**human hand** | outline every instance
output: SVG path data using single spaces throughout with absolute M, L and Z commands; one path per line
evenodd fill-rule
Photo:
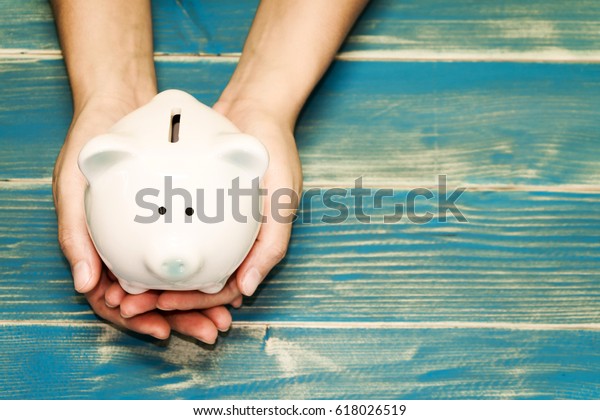
M 263 212 L 266 219 L 251 250 L 234 275 L 239 289 L 246 296 L 252 295 L 268 273 L 286 254 L 291 232 L 291 222 L 298 205 L 302 189 L 302 172 L 293 132 L 298 115 L 314 87 L 326 70 L 353 23 L 369 0 L 343 0 L 323 2 L 283 2 L 275 0 L 261 0 L 235 71 L 214 108 L 235 123 L 242 132 L 252 135 L 261 140 L 269 152 L 271 162 L 263 179 L 263 188 L 268 189 Z M 191 308 L 200 295 L 165 292 L 159 298 L 159 308 L 167 299 L 172 306 Z M 275 218 L 271 208 L 273 194 L 284 189 L 290 192 L 291 204 L 288 209 Z
M 221 294 L 209 295 L 194 308 L 200 310 L 177 312 L 166 314 L 155 309 L 159 292 L 151 291 L 138 295 L 128 295 L 120 286 L 112 274 L 102 263 L 88 234 L 85 220 L 84 197 L 86 182 L 77 165 L 77 159 L 80 151 L 86 142 L 97 135 L 104 133 L 119 119 L 136 108 L 139 104 L 111 96 L 103 96 L 86 101 L 85 105 L 76 111 L 64 145 L 57 159 L 53 176 L 53 194 L 58 220 L 58 233 L 60 245 L 71 267 L 76 290 L 84 294 L 94 311 L 103 318 L 115 324 L 143 334 L 148 334 L 160 339 L 168 338 L 171 329 L 212 344 L 216 339 L 218 332 L 228 330 L 231 324 L 231 315 L 223 305 L 234 301 L 240 295 L 236 287 L 227 286 Z
M 300 160 L 293 135 L 293 127 L 268 112 L 257 103 L 249 101 L 230 103 L 222 101 L 214 104 L 214 109 L 226 116 L 243 132 L 259 139 L 267 149 L 269 154 L 269 165 L 263 179 L 262 188 L 268 192 L 264 200 L 263 215 L 266 219 L 262 224 L 256 240 L 248 255 L 230 279 L 227 288 L 231 288 L 230 294 L 238 290 L 244 295 L 251 296 L 270 271 L 285 256 L 290 238 L 293 216 L 298 206 L 298 201 L 302 188 L 302 176 Z M 176 292 L 166 291 L 159 296 L 157 306 L 183 310 L 198 308 L 205 303 L 207 295 L 200 292 Z M 273 217 L 271 210 L 272 197 L 274 192 L 282 189 L 287 189 L 289 200 L 281 200 L 282 204 L 291 204 L 278 212 L 278 217 Z M 241 305 L 241 295 L 233 300 L 232 305 L 236 307 Z
M 242 294 L 251 296 L 267 275 L 285 256 L 290 238 L 293 218 L 297 209 L 302 190 L 302 173 L 301 164 L 293 133 L 293 125 L 271 112 L 258 101 L 245 100 L 229 103 L 222 101 L 215 104 L 214 108 L 229 118 L 243 132 L 258 138 L 265 146 L 269 154 L 269 166 L 264 176 L 262 186 L 266 191 L 263 210 L 264 220 L 255 243 L 249 253 L 236 272 L 237 285 Z M 286 205 L 281 209 L 271 209 L 272 204 L 276 201 Z M 277 200 L 272 196 L 278 191 L 283 193 Z

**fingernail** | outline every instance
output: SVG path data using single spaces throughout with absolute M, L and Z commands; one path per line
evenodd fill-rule
M 74 288 L 79 292 L 86 289 L 84 288 L 90 283 L 91 279 L 91 271 L 89 265 L 85 260 L 81 260 L 75 264 L 72 271 L 74 280 Z
M 243 294 L 247 296 L 251 296 L 256 290 L 258 286 L 261 282 L 263 278 L 260 274 L 256 268 L 252 267 L 247 272 L 244 277 L 242 282 Z
M 195 337 L 197 340 L 202 342 L 208 345 L 214 345 L 216 343 L 216 339 L 211 342 L 207 341 L 209 340 L 203 339 L 204 338 Z
M 168 305 L 165 305 L 162 303 L 157 302 L 156 307 L 158 310 L 167 311 L 173 311 L 174 309 L 173 307 L 167 304 Z
M 156 331 L 148 334 L 155 338 L 159 340 L 166 340 L 169 336 L 169 334 L 164 335 L 166 334 Z
M 105 305 L 109 308 L 113 309 L 116 308 L 116 305 L 114 305 L 105 300 Z
M 134 316 L 127 312 L 124 312 L 122 308 L 121 309 L 120 314 L 122 318 L 123 318 L 127 319 L 132 317 Z

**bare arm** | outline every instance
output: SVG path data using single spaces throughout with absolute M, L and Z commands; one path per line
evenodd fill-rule
M 263 225 L 253 249 L 238 270 L 238 286 L 244 295 L 251 295 L 273 267 L 285 257 L 291 232 L 291 223 L 277 223 L 271 216 L 269 202 L 274 191 L 280 188 L 291 188 L 300 197 L 302 190 L 302 171 L 293 136 L 294 127 L 299 113 L 311 92 L 329 66 L 346 35 L 369 0 L 262 0 L 243 50 L 241 59 L 228 85 L 221 96 L 218 107 L 244 130 L 262 139 L 270 153 L 271 163 L 264 180 L 268 193 L 265 211 L 268 220 Z M 259 114 L 252 120 L 252 109 L 259 109 Z
M 286 254 L 291 232 L 291 222 L 283 223 L 272 218 L 270 204 L 273 192 L 281 188 L 292 190 L 298 198 L 302 191 L 302 170 L 293 134 L 294 127 L 299 113 L 311 92 L 330 64 L 352 25 L 369 0 L 262 0 L 258 9 L 238 65 L 229 83 L 214 108 L 228 117 L 243 131 L 255 136 L 263 142 L 269 151 L 270 163 L 263 181 L 267 194 L 263 213 L 267 218 L 251 251 L 237 271 L 236 278 L 239 290 L 245 295 L 252 295 L 268 273 Z M 165 292 L 159 300 L 159 305 L 187 309 L 195 307 L 194 295 Z M 294 210 L 290 210 L 288 214 L 278 214 L 290 221 Z M 297 200 L 292 206 L 298 207 Z
M 103 265 L 87 232 L 85 221 L 84 200 L 85 180 L 77 165 L 78 154 L 85 143 L 97 135 L 105 133 L 116 121 L 150 100 L 156 93 L 156 81 L 153 58 L 150 0 L 54 0 L 52 4 L 71 86 L 74 106 L 73 119 L 66 139 L 55 165 L 53 180 L 53 191 L 58 221 L 59 243 L 70 264 L 76 289 L 85 294 L 94 311 L 103 318 L 132 330 L 165 339 L 173 329 L 211 344 L 217 338 L 217 330 L 227 330 L 231 323 L 231 316 L 223 304 L 231 302 L 240 296 L 237 287 L 228 287 L 219 295 L 203 296 L 203 303 L 196 307 L 207 310 L 165 314 L 155 310 L 159 292 L 149 292 L 135 296 L 127 295 Z
M 227 87 L 220 98 L 220 102 L 231 103 L 238 101 L 249 100 L 259 102 L 277 118 L 293 125 L 307 98 L 330 64 L 351 27 L 369 0 L 262 0 L 245 44 L 240 61 Z
M 126 1 L 112 0 L 91 1 L 81 0 L 53 0 L 52 4 L 62 49 L 72 89 L 75 112 L 81 111 L 89 101 L 98 97 L 109 97 L 118 98 L 134 109 L 152 98 L 156 93 L 156 81 L 153 58 L 152 24 L 149 0 L 130 0 Z

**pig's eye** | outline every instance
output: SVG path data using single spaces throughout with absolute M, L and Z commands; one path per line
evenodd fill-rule
M 167 209 L 164 207 L 162 206 L 158 208 L 158 212 L 160 215 L 164 215 L 166 213 Z
M 186 215 L 191 216 L 194 214 L 194 209 L 190 207 L 187 207 L 185 211 Z

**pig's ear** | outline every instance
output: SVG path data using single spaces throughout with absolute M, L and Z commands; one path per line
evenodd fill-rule
M 110 135 L 101 135 L 90 140 L 82 149 L 79 155 L 78 162 L 79 167 L 90 184 L 100 174 L 104 172 L 114 165 L 133 156 L 133 152 L 127 142 L 118 136 L 112 134 Z
M 259 140 L 252 136 L 241 133 L 227 134 L 220 136 L 219 143 L 215 151 L 216 157 L 240 167 L 246 170 L 256 176 L 262 178 L 269 164 L 269 156 L 267 150 Z

